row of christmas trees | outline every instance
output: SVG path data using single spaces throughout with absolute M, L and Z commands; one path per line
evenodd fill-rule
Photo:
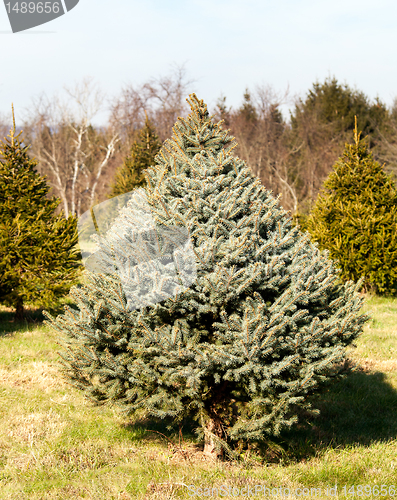
M 60 216 L 54 219 L 53 214 L 60 201 L 53 198 L 49 201 L 46 197 L 49 190 L 45 180 L 35 172 L 36 161 L 28 156 L 28 147 L 23 145 L 20 135 L 16 137 L 13 129 L 9 138 L 1 144 L 0 187 L 0 303 L 14 307 L 18 319 L 24 318 L 24 302 L 51 308 L 59 297 L 63 296 L 77 279 L 79 267 L 79 255 L 75 248 L 77 242 L 75 217 L 69 217 L 66 221 Z M 335 260 L 340 268 L 342 281 L 352 280 L 356 282 L 363 276 L 365 290 L 383 294 L 395 294 L 397 290 L 397 191 L 392 178 L 386 174 L 379 163 L 374 160 L 365 140 L 361 139 L 356 127 L 352 144 L 347 144 L 341 158 L 337 161 L 309 215 L 298 215 L 296 219 L 304 230 L 308 231 L 321 249 L 329 250 L 331 258 Z M 109 198 L 130 192 L 146 185 L 145 173 L 148 167 L 154 164 L 161 145 L 153 126 L 146 116 L 146 122 L 124 163 L 117 173 Z

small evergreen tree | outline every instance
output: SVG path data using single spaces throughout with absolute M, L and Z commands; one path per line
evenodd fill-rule
M 397 190 L 392 178 L 385 173 L 379 163 L 374 160 L 366 142 L 359 137 L 356 124 L 353 144 L 346 144 L 343 155 L 335 164 L 333 170 L 325 182 L 324 187 L 304 225 L 321 248 L 329 250 L 331 258 L 338 262 L 341 270 L 342 281 L 364 279 L 364 287 L 379 293 L 393 294 L 397 293 Z
M 80 255 L 75 246 L 77 242 L 77 219 L 70 216 L 66 221 L 62 212 L 57 218 L 53 215 L 60 202 L 57 198 L 46 199 L 49 188 L 44 177 L 39 175 L 35 169 L 37 162 L 28 156 L 29 146 L 23 146 L 22 132 L 15 136 L 15 123 L 4 143 L 0 142 L 0 302 L 16 309 L 15 319 L 19 320 L 25 317 L 24 303 L 53 309 L 57 299 L 67 294 L 71 286 L 76 280 L 80 266 Z
M 139 133 L 138 139 L 133 144 L 131 148 L 130 154 L 125 160 L 122 166 L 116 174 L 116 178 L 109 198 L 124 194 L 146 185 L 145 174 L 146 169 L 154 164 L 154 159 L 160 150 L 161 144 L 159 140 L 154 127 L 146 115 L 145 124 Z
M 173 130 L 173 137 L 165 142 L 153 167 L 148 170 L 147 203 L 159 230 L 185 229 L 189 232 L 197 275 L 190 286 L 165 299 L 173 260 L 163 263 L 163 274 L 159 276 L 160 263 L 150 260 L 152 272 L 140 273 L 137 240 L 147 238 L 147 247 L 155 240 L 146 233 L 137 234 L 135 225 L 140 212 L 130 201 L 120 217 L 125 235 L 119 245 L 108 233 L 101 248 L 108 261 L 118 262 L 119 277 L 110 273 L 87 273 L 88 284 L 71 292 L 79 310 L 69 308 L 56 318 L 46 313 L 47 322 L 62 335 L 61 363 L 64 376 L 93 402 L 118 404 L 128 414 L 197 419 L 203 430 L 206 453 L 217 456 L 235 440 L 261 440 L 297 422 L 297 407 L 311 408 L 308 397 L 339 373 L 337 368 L 346 356 L 345 348 L 361 333 L 366 317 L 360 313 L 362 301 L 353 283 L 340 285 L 332 262 L 292 225 L 290 217 L 241 160 L 232 155 L 233 139 L 219 124 L 213 123 L 204 103 L 192 94 L 189 101 L 192 110 L 187 119 L 179 118 Z M 128 272 L 135 306 L 127 296 L 121 275 Z M 181 281 L 185 283 L 191 268 L 176 267 Z

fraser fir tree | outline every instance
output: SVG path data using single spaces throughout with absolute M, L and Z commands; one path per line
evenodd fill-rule
M 346 144 L 343 155 L 335 164 L 333 170 L 325 182 L 324 187 L 307 220 L 305 226 L 322 249 L 328 249 L 331 257 L 339 263 L 342 281 L 364 279 L 364 287 L 379 293 L 393 294 L 397 293 L 397 192 L 393 179 L 384 172 L 381 165 L 374 160 L 366 142 L 360 138 L 356 124 L 353 144 Z
M 138 140 L 134 142 L 131 148 L 130 154 L 125 160 L 122 166 L 116 174 L 116 178 L 111 193 L 110 198 L 129 192 L 137 188 L 146 186 L 145 173 L 147 168 L 154 164 L 154 159 L 160 149 L 161 145 L 154 127 L 148 118 L 146 113 L 145 125 L 139 132 Z
M 19 320 L 25 317 L 24 304 L 53 308 L 57 300 L 68 292 L 72 284 L 76 284 L 80 261 L 80 254 L 75 247 L 78 239 L 76 217 L 69 217 L 66 221 L 63 214 L 55 218 L 54 213 L 60 202 L 57 198 L 46 199 L 49 188 L 44 177 L 40 176 L 35 169 L 37 162 L 28 156 L 29 146 L 23 146 L 22 132 L 15 136 L 15 122 L 6 141 L 0 141 L 0 303 L 16 309 L 15 319 Z
M 182 283 L 192 283 L 165 299 L 172 261 L 163 262 L 163 280 L 153 277 L 160 264 L 152 260 L 143 263 L 131 249 L 139 237 L 133 230 L 137 217 L 145 218 L 130 200 L 120 216 L 125 235 L 119 244 L 108 234 L 101 245 L 104 261 L 113 259 L 119 274 L 87 272 L 88 285 L 71 290 L 78 310 L 67 307 L 65 313 L 55 318 L 47 313 L 48 321 L 61 335 L 63 374 L 70 383 L 84 391 L 89 399 L 98 404 L 118 404 L 127 415 L 147 415 L 178 420 L 190 416 L 198 421 L 203 432 L 205 453 L 217 457 L 235 441 L 264 439 L 297 422 L 298 407 L 310 408 L 308 397 L 338 373 L 338 367 L 345 357 L 345 348 L 361 333 L 366 317 L 360 313 L 362 301 L 353 282 L 340 285 L 332 261 L 293 226 L 288 215 L 243 162 L 232 154 L 233 140 L 219 123 L 213 123 L 205 104 L 192 94 L 189 100 L 191 112 L 187 119 L 178 118 L 172 138 L 164 143 L 153 167 L 148 170 L 147 202 L 158 231 L 183 229 L 188 232 L 196 268 L 194 274 L 188 264 L 175 266 Z M 152 265 L 153 273 L 140 274 L 138 267 Z M 153 239 L 146 233 L 139 236 L 149 246 Z M 128 271 L 132 282 L 125 286 Z

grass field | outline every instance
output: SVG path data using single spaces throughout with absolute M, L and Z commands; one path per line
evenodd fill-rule
M 372 316 L 355 348 L 348 351 L 351 358 L 360 368 L 324 393 L 317 403 L 322 415 L 308 419 L 267 446 L 266 450 L 252 449 L 241 456 L 241 461 L 213 463 L 204 457 L 201 448 L 188 424 L 182 429 L 182 440 L 177 431 L 168 431 L 165 423 L 151 422 L 132 423 L 112 407 L 95 407 L 84 399 L 82 394 L 66 385 L 57 372 L 56 334 L 42 324 L 14 324 L 10 310 L 0 307 L 0 499 L 20 500 L 57 499 L 155 499 L 162 500 L 178 498 L 253 498 L 256 486 L 257 498 L 264 498 L 262 487 L 274 489 L 266 498 L 288 498 L 283 494 L 302 487 L 299 498 L 393 498 L 393 484 L 397 490 L 397 299 L 367 298 L 365 308 Z M 368 485 L 361 496 L 358 485 Z M 337 485 L 337 490 L 325 490 Z M 153 430 L 167 435 L 167 439 Z

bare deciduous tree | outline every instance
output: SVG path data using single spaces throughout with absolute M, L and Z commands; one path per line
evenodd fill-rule
M 92 121 L 101 109 L 103 101 L 103 96 L 91 79 L 86 79 L 72 89 L 65 89 L 69 99 L 65 101 L 56 96 L 51 99 L 44 95 L 35 100 L 33 108 L 26 122 L 26 129 L 28 138 L 32 145 L 32 151 L 39 161 L 40 173 L 48 175 L 50 184 L 63 202 L 63 208 L 66 218 L 69 213 L 79 215 L 83 206 L 86 210 L 95 203 L 97 196 L 97 191 L 99 180 L 115 154 L 116 146 L 120 139 L 117 131 L 112 127 L 96 128 L 92 125 Z
M 142 128 L 145 123 L 145 110 L 150 120 L 155 124 L 157 134 L 162 142 L 171 136 L 173 126 L 179 116 L 187 116 L 189 109 L 186 102 L 188 95 L 194 91 L 192 86 L 195 81 L 187 79 L 185 65 L 174 67 L 170 74 L 163 77 L 153 78 L 138 87 L 131 84 L 124 87 L 120 95 L 114 102 L 112 107 L 111 122 L 120 129 L 124 141 L 129 147 L 134 138 L 136 131 Z

